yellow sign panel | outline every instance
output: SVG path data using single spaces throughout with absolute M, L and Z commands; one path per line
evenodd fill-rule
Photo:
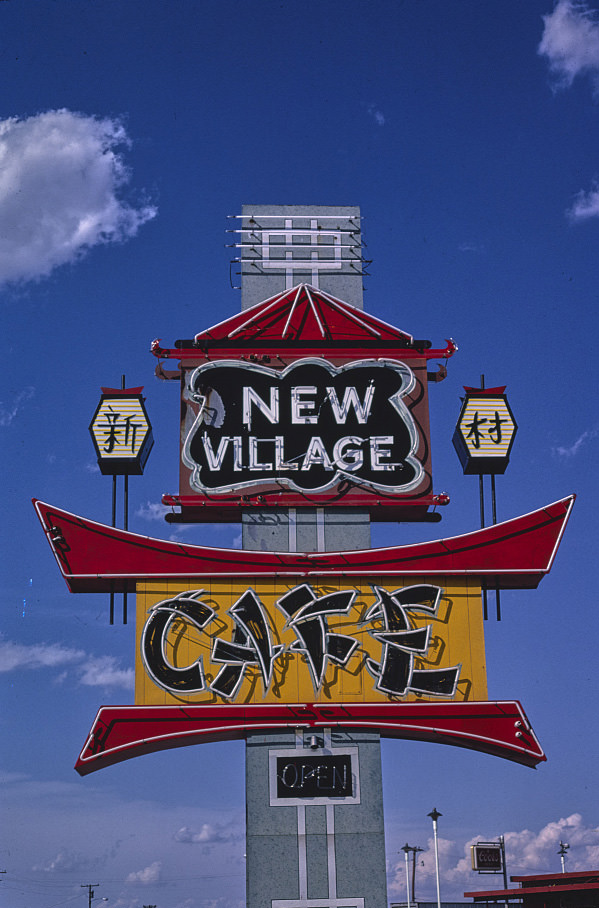
M 139 705 L 162 705 L 186 703 L 241 703 L 372 702 L 428 700 L 487 700 L 485 658 L 480 583 L 470 578 L 434 578 L 434 584 L 423 578 L 309 578 L 267 579 L 250 577 L 242 579 L 216 579 L 200 589 L 193 582 L 145 582 L 137 585 L 137 643 L 135 703 Z
M 514 420 L 506 400 L 502 397 L 495 396 L 485 397 L 478 395 L 469 398 L 460 416 L 458 427 L 469 456 L 476 458 L 508 458 L 516 427 Z
M 96 452 L 100 469 L 103 474 L 141 475 L 153 444 L 152 430 L 144 405 L 144 398 L 140 395 L 141 389 L 131 389 L 121 392 L 111 389 L 102 389 L 103 393 L 89 428 Z

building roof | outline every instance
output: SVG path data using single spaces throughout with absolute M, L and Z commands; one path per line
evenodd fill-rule
M 595 891 L 599 892 L 599 871 L 584 871 L 580 872 L 517 876 L 510 876 L 511 881 L 520 883 L 520 887 L 498 890 L 476 891 L 465 892 L 463 896 L 473 898 L 474 902 L 489 901 L 503 901 L 513 899 L 536 902 L 536 896 L 545 895 L 557 896 L 561 893 L 570 892 Z

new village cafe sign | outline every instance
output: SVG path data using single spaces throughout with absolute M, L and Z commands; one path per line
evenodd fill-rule
M 65 581 L 72 592 L 137 592 L 135 706 L 101 706 L 75 767 L 82 774 L 146 752 L 205 741 L 242 737 L 249 730 L 287 728 L 376 728 L 383 735 L 447 743 L 487 752 L 533 766 L 546 758 L 519 701 L 488 700 L 481 599 L 483 583 L 501 589 L 533 589 L 550 569 L 573 503 L 573 496 L 513 520 L 455 538 L 370 550 L 310 553 L 242 551 L 182 544 L 144 537 L 88 520 L 35 500 L 34 504 Z M 238 520 L 241 512 L 296 508 L 365 508 L 378 519 L 435 520 L 435 508 L 449 499 L 432 491 L 427 384 L 443 377 L 445 367 L 429 372 L 430 359 L 447 359 L 456 349 L 451 341 L 440 351 L 308 285 L 300 285 L 167 350 L 154 342 L 158 376 L 181 382 L 180 493 L 164 496 L 172 521 Z M 164 368 L 167 360 L 179 360 L 177 369 Z M 111 420 L 110 431 L 118 434 L 118 420 Z

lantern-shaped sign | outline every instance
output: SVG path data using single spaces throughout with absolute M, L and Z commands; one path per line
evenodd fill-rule
M 153 444 L 152 428 L 144 404 L 144 399 L 141 394 L 143 387 L 126 389 L 102 388 L 102 396 L 89 428 L 96 451 L 100 471 L 105 475 L 141 475 Z
M 488 389 L 480 389 L 465 387 L 466 394 L 453 438 L 453 443 L 465 474 L 503 474 L 507 467 L 511 450 L 517 427 L 505 394 L 505 386 Z

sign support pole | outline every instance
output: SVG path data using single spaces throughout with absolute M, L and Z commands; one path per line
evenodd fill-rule
M 484 485 L 483 474 L 479 474 L 479 493 L 480 521 L 481 529 L 484 529 L 485 525 Z M 482 589 L 483 603 L 483 619 L 488 621 L 488 593 L 486 580 L 485 582 L 484 580 Z M 485 388 L 485 377 L 482 373 L 480 378 L 481 390 Z
M 250 733 L 246 735 L 246 798 L 247 908 L 313 908 L 315 898 L 321 908 L 387 908 L 380 739 L 379 733 L 324 729 L 321 737 L 306 733 L 299 726 L 293 731 L 266 734 Z M 339 515 L 322 508 L 250 511 L 242 515 L 242 548 L 269 551 L 332 551 L 370 548 L 370 520 L 367 511 L 343 509 Z M 306 764 L 310 754 L 325 761 L 350 751 L 357 754 L 352 770 L 359 789 L 359 803 L 340 797 L 325 803 L 320 798 L 298 798 L 296 806 L 286 806 L 275 797 L 267 769 L 275 754 L 288 753 Z M 252 215 L 262 215 L 269 237 L 279 231 L 287 241 L 293 230 L 317 224 L 314 218 L 335 215 L 359 223 L 359 209 L 303 209 L 303 219 L 294 206 L 258 206 L 259 211 L 243 206 L 242 230 L 255 230 Z M 318 258 L 314 258 L 311 284 L 347 299 L 349 294 L 353 305 L 362 308 L 362 276 L 345 267 L 334 273 L 332 287 L 327 286 L 327 272 L 318 272 Z M 248 274 L 241 263 L 242 309 L 252 301 L 272 296 L 274 283 L 282 277 L 267 271 L 264 275 Z M 293 260 L 286 256 L 285 262 L 288 267 Z
M 129 508 L 128 485 L 129 472 L 141 475 L 153 444 L 151 426 L 147 417 L 141 395 L 142 388 L 126 389 L 126 376 L 121 374 L 121 389 L 102 388 L 102 396 L 89 428 L 93 441 L 101 474 L 112 475 L 112 495 L 111 522 L 114 529 L 117 525 L 117 477 L 122 474 L 124 479 L 123 520 L 124 529 L 128 531 L 128 512 Z M 114 625 L 114 605 L 115 589 L 111 583 L 109 624 Z M 123 590 L 123 624 L 127 624 L 127 603 L 128 589 Z

